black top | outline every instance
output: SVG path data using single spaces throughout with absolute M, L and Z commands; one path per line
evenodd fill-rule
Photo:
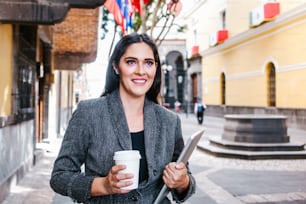
M 132 148 L 133 150 L 137 150 L 140 152 L 141 156 L 140 162 L 139 179 L 139 183 L 141 183 L 143 181 L 147 180 L 148 176 L 147 161 L 145 153 L 144 133 L 144 131 L 141 131 L 139 132 L 131 133 L 132 144 Z

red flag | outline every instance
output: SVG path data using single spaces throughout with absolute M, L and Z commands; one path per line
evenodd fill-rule
M 142 11 L 141 5 L 140 1 L 143 1 L 144 5 L 146 5 L 151 1 L 149 0 L 131 0 L 131 3 L 136 11 L 141 15 Z
M 104 5 L 110 13 L 112 13 L 114 17 L 115 22 L 120 26 L 122 27 L 122 31 L 124 35 L 125 33 L 124 17 L 123 15 L 118 4 L 117 4 L 116 0 L 106 0 L 104 4 Z
M 141 9 L 140 0 L 131 0 L 131 3 L 135 10 L 141 15 Z

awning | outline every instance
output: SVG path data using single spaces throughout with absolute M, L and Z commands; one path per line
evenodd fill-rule
M 105 0 L 35 0 L 37 1 L 29 0 L 0 0 L 0 23 L 18 23 L 31 24 L 52 25 L 56 23 L 60 22 L 64 20 L 70 8 L 95 8 L 104 4 Z

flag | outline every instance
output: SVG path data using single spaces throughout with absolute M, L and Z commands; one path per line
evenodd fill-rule
M 130 0 L 116 0 L 117 3 L 121 11 L 122 16 L 123 14 L 124 22 L 125 30 L 129 29 L 127 28 L 132 28 L 133 26 L 133 21 L 132 17 L 133 13 L 133 9 L 132 9 Z
M 131 0 L 125 0 L 124 16 L 126 21 L 126 29 L 134 27 L 133 26 L 133 13 L 134 13 L 133 9 L 131 5 Z
M 142 11 L 141 4 L 140 5 L 140 0 L 131 0 L 131 3 L 133 7 L 135 10 L 136 11 L 141 15 Z
M 117 23 L 117 25 L 121 26 L 123 34 L 125 34 L 125 23 L 124 16 L 121 10 L 121 0 L 106 0 L 104 4 L 105 7 L 109 12 L 113 14 L 115 22 Z
M 104 4 L 104 5 L 108 10 L 109 12 L 113 14 L 116 23 L 120 26 L 121 26 L 123 34 L 125 34 L 128 28 L 132 28 L 133 26 L 133 15 L 136 10 L 141 16 L 141 1 L 146 5 L 150 2 L 150 0 L 106 0 Z
M 141 3 L 140 1 L 143 1 L 144 5 L 146 5 L 151 1 L 149 0 L 130 0 L 132 5 L 135 11 L 136 10 L 141 16 L 142 12 Z

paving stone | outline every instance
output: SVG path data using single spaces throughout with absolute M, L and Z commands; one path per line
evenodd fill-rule
M 248 160 L 224 158 L 220 158 L 209 155 L 196 148 L 189 161 L 191 170 L 197 182 L 197 192 L 184 204 L 271 204 L 275 203 L 280 204 L 306 204 L 306 159 L 290 160 Z M 70 198 L 56 194 L 52 190 L 49 186 L 49 179 L 54 159 L 57 154 L 60 141 L 50 141 L 50 143 L 37 145 L 45 150 L 45 154 L 29 173 L 22 179 L 18 185 L 13 188 L 11 193 L 2 204 L 74 204 Z M 189 135 L 205 127 L 205 132 L 202 140 L 207 140 L 207 138 L 222 134 L 223 123 L 222 119 L 210 117 L 205 117 L 204 125 L 198 125 L 195 117 L 191 114 L 188 116 L 181 114 L 183 133 L 186 139 Z M 299 132 L 290 132 L 290 136 L 294 133 L 298 133 L 300 141 L 305 141 L 305 131 Z
M 302 171 L 289 172 L 287 171 L 277 171 L 279 172 L 271 171 L 261 171 L 243 170 L 223 169 L 208 175 L 208 178 L 217 184 L 221 186 L 235 196 L 239 196 L 251 194 L 272 194 L 277 193 L 300 192 L 306 192 L 306 172 Z

